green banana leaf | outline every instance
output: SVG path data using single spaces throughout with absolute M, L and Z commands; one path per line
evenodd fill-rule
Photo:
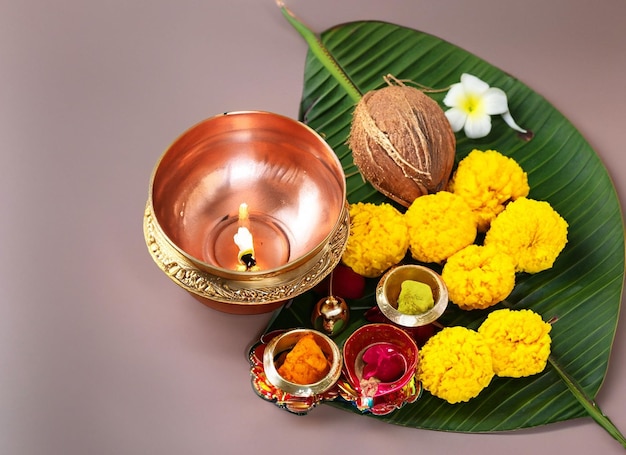
M 518 274 L 515 288 L 506 303 L 515 309 L 530 308 L 548 320 L 556 318 L 551 334 L 553 340 L 551 362 L 541 374 L 521 379 L 496 378 L 478 397 L 466 403 L 451 405 L 425 392 L 419 400 L 385 416 L 364 415 L 402 426 L 460 432 L 491 432 L 520 429 L 586 416 L 606 374 L 620 307 L 624 275 L 624 227 L 616 191 L 600 159 L 573 125 L 544 98 L 515 78 L 460 48 L 428 34 L 387 23 L 369 21 L 343 24 L 321 33 L 320 40 L 361 93 L 384 86 L 383 76 L 389 73 L 402 80 L 409 80 L 434 88 L 445 88 L 459 81 L 462 73 L 471 73 L 507 93 L 511 112 L 518 124 L 534 133 L 532 139 L 521 137 L 495 116 L 491 133 L 483 139 L 471 140 L 457 133 L 457 162 L 474 149 L 494 149 L 514 158 L 528 174 L 531 198 L 548 201 L 569 223 L 568 244 L 551 269 L 534 275 Z M 337 153 L 346 173 L 349 202 L 380 202 L 386 199 L 364 181 L 353 164 L 347 143 L 355 100 L 310 49 L 306 58 L 304 85 L 299 118 L 320 133 Z M 288 306 L 275 314 L 267 330 L 311 325 L 310 316 L 313 306 L 320 296 L 311 291 L 297 298 Z M 339 344 L 357 327 L 366 323 L 362 313 L 376 304 L 373 292 L 376 280 L 370 280 L 365 298 L 350 301 L 351 319 L 347 330 L 336 339 Z M 488 311 L 462 311 L 451 305 L 440 321 L 445 325 L 461 325 L 477 329 Z M 349 403 L 334 401 L 329 404 L 356 413 L 361 413 Z M 440 103 L 444 92 L 430 94 Z

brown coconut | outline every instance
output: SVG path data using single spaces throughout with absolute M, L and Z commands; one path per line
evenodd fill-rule
M 454 133 L 443 111 L 435 101 L 417 88 L 409 87 L 391 78 L 396 84 L 368 92 L 364 95 L 355 108 L 348 144 L 352 152 L 354 162 L 363 177 L 379 191 L 391 199 L 407 208 L 416 197 L 445 189 L 450 176 L 454 162 L 456 142 Z

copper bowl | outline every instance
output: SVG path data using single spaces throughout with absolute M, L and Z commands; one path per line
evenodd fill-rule
M 150 180 L 149 195 L 144 218 L 144 234 L 148 248 L 157 265 L 175 282 L 211 308 L 230 313 L 251 314 L 272 311 L 290 299 L 314 287 L 337 265 L 345 248 L 349 231 L 349 217 L 346 199 L 345 177 L 341 164 L 328 144 L 312 129 L 298 121 L 270 112 L 248 111 L 222 114 L 202 121 L 183 133 L 166 151 L 157 163 Z M 243 271 L 238 259 L 239 250 L 233 239 L 241 220 L 239 208 L 243 202 L 249 207 L 247 222 L 253 237 L 257 268 Z
M 315 330 L 303 328 L 298 328 L 287 331 L 275 337 L 269 342 L 264 351 L 263 360 L 264 371 L 268 381 L 276 387 L 285 392 L 298 397 L 308 397 L 326 392 L 337 382 L 341 374 L 343 362 L 340 349 L 327 335 Z M 309 384 L 298 384 L 287 380 L 279 374 L 276 359 L 280 358 L 282 354 L 291 350 L 300 339 L 307 334 L 312 334 L 316 343 L 329 361 L 330 368 L 327 374 L 317 382 Z
M 439 274 L 427 267 L 415 264 L 408 264 L 394 267 L 385 273 L 380 279 L 376 289 L 376 299 L 378 307 L 387 318 L 396 324 L 406 327 L 418 327 L 434 322 L 445 312 L 449 302 L 449 297 L 447 287 Z M 402 282 L 406 280 L 412 280 L 421 282 L 430 286 L 433 295 L 434 305 L 430 310 L 419 314 L 406 314 L 398 311 L 398 298 L 400 294 Z

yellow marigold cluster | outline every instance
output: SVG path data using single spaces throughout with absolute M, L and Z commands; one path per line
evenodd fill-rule
M 378 277 L 386 270 L 401 261 L 406 254 L 408 247 L 408 230 L 403 215 L 390 204 L 384 203 L 378 205 L 370 203 L 359 203 L 349 205 L 350 225 L 350 232 L 345 250 L 342 256 L 343 262 L 358 274 L 367 277 Z
M 465 402 L 477 396 L 490 382 L 494 375 L 491 351 L 483 336 L 477 332 L 463 327 L 458 326 L 445 328 L 429 339 L 421 350 L 417 375 L 424 388 L 434 395 L 451 403 Z
M 407 210 L 404 216 L 408 227 L 409 239 L 409 249 L 413 258 L 419 261 L 433 263 L 441 263 L 458 251 L 474 242 L 477 234 L 477 230 L 475 218 L 470 208 L 464 200 L 459 196 L 446 191 L 441 191 L 416 198 Z
M 543 321 L 539 315 L 530 310 L 515 310 L 503 309 L 492 312 L 476 331 L 460 326 L 445 328 L 428 340 L 420 351 L 420 359 L 417 370 L 417 376 L 425 389 L 435 396 L 445 400 L 451 404 L 468 401 L 478 395 L 491 381 L 495 375 L 503 377 L 523 377 L 537 374 L 544 370 L 550 353 L 551 341 L 550 335 L 551 325 Z
M 512 291 L 515 285 L 515 265 L 510 256 L 493 247 L 475 245 L 473 244 L 466 247 L 450 257 L 445 264 L 442 271 L 442 278 L 448 289 L 450 300 L 464 310 L 483 309 L 490 307 L 505 299 Z
M 496 375 L 510 377 L 523 377 L 536 374 L 544 370 L 550 353 L 551 339 L 550 335 L 551 325 L 543 321 L 539 315 L 530 310 L 515 310 L 503 309 L 492 312 L 477 330 L 486 340 L 491 350 L 493 361 L 493 368 Z
M 484 240 L 484 244 L 494 246 L 512 257 L 516 266 L 516 270 L 529 273 L 536 273 L 551 268 L 554 262 L 567 243 L 568 224 L 551 206 L 548 202 L 524 198 L 520 198 L 508 204 L 504 211 L 493 220 Z
M 492 220 L 503 210 L 508 202 L 528 196 L 530 190 L 527 175 L 515 160 L 502 154 L 495 150 L 474 150 L 461 160 L 448 186 L 448 190 L 462 197 L 468 204 L 477 217 L 478 229 L 482 233 L 488 229 Z

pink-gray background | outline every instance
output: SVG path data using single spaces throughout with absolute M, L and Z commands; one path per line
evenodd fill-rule
M 245 348 L 264 328 L 270 316 L 232 316 L 205 308 L 166 278 L 151 260 L 143 241 L 142 218 L 150 174 L 158 157 L 175 137 L 197 121 L 225 111 L 259 109 L 297 117 L 307 47 L 270 0 L 193 1 L 189 0 L 124 0 L 86 1 L 0 0 L 0 453 L 10 455 L 61 454 L 175 454 L 398 453 L 617 454 L 625 451 L 591 419 L 583 419 L 505 434 L 469 435 L 400 428 L 321 405 L 304 418 L 291 415 L 256 397 L 250 386 Z M 423 30 L 460 46 L 512 74 L 552 102 L 581 131 L 606 164 L 623 204 L 626 200 L 625 113 L 626 3 L 621 0 L 473 0 L 290 0 L 286 3 L 317 32 L 346 21 L 376 19 Z M 622 431 L 626 433 L 626 320 L 621 317 L 608 374 L 596 401 Z

